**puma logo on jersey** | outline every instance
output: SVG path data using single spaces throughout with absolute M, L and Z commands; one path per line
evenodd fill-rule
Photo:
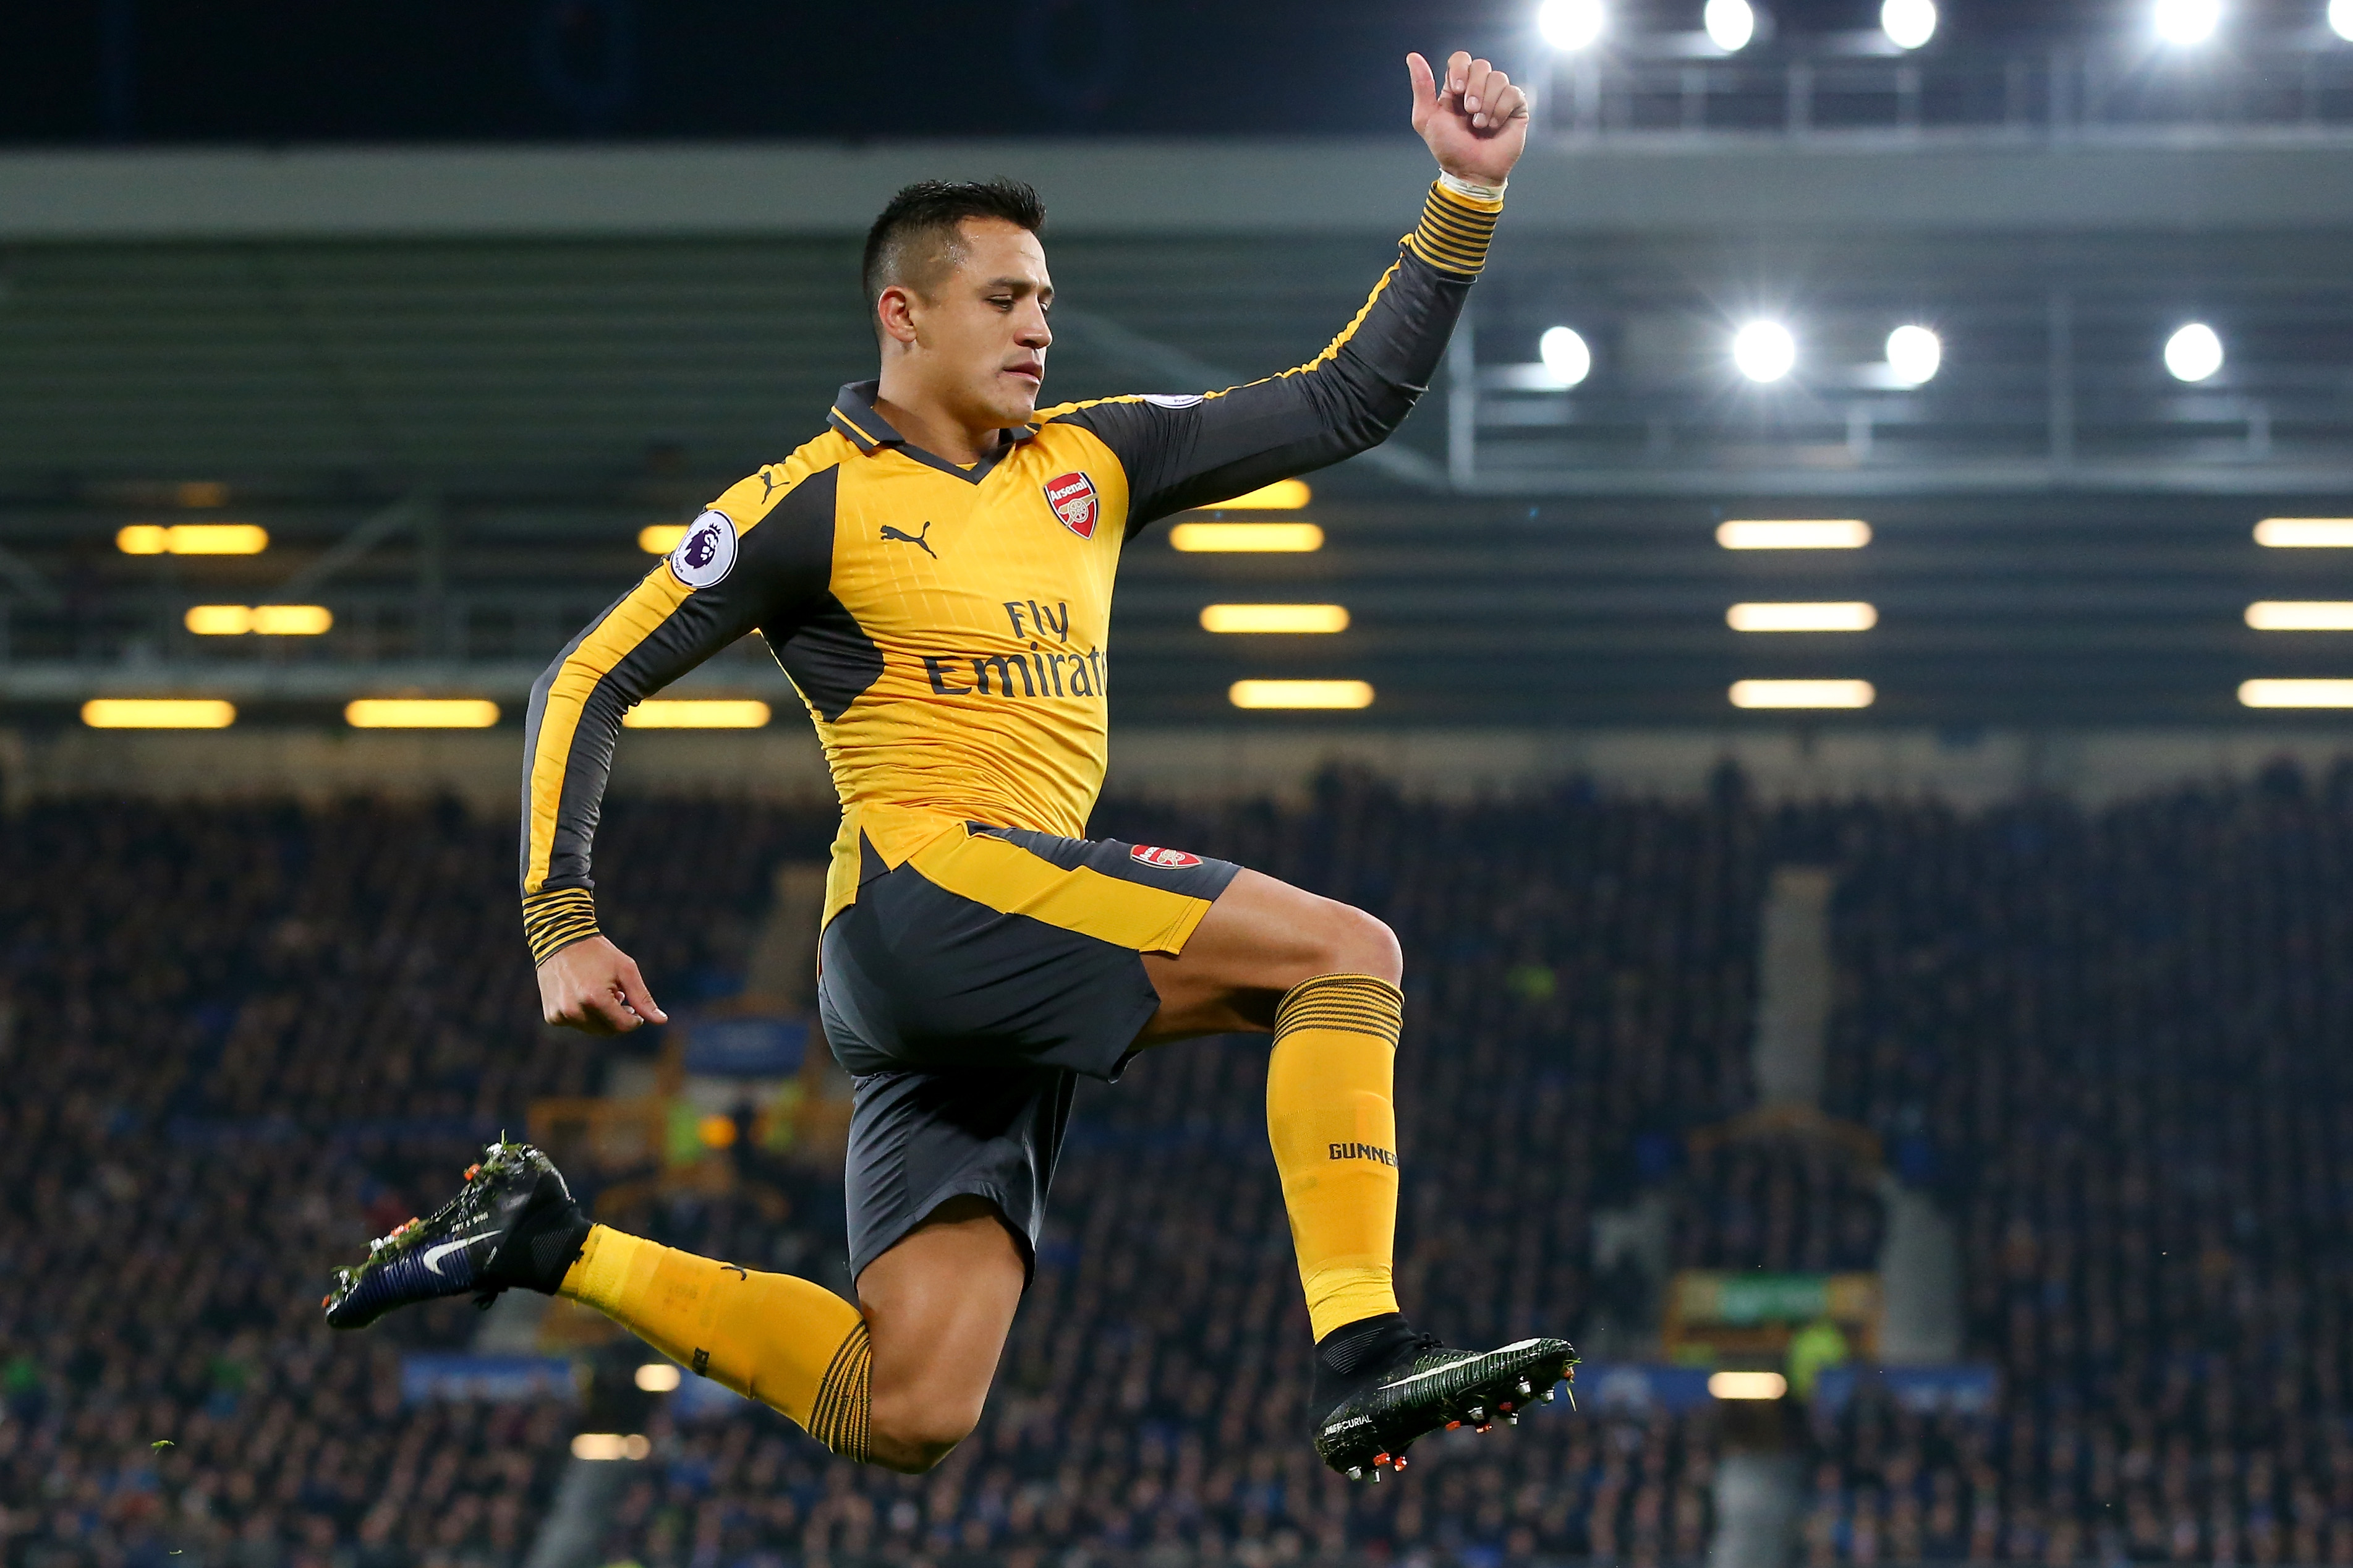
M 928 531 L 933 523 L 927 519 L 923 525 L 922 535 L 910 535 L 892 525 L 885 524 L 881 527 L 880 536 L 882 541 L 912 544 L 923 549 L 924 553 L 937 559 L 936 554 L 927 543 Z

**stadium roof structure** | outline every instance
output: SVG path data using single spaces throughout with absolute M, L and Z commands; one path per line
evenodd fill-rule
M 2253 631 L 2248 602 L 2353 599 L 2353 557 L 2254 545 L 2262 517 L 2353 515 L 2353 132 L 2323 123 L 1862 129 L 1846 134 L 1553 133 L 1515 176 L 1511 217 L 1443 378 L 1391 446 L 1314 481 L 1324 549 L 1293 556 L 1179 554 L 1160 530 L 1136 544 L 1122 607 L 1115 709 L 1131 723 L 1227 720 L 1231 680 L 1298 676 L 1369 680 L 1377 701 L 1322 725 L 1725 723 L 1732 681 L 1780 676 L 1868 679 L 1878 702 L 1824 723 L 2230 722 L 2245 678 L 2353 673 L 2342 636 Z M 64 719 L 90 694 L 206 691 L 300 724 L 390 688 L 515 697 L 565 636 L 647 565 L 639 530 L 684 521 L 719 485 L 814 432 L 834 387 L 871 364 L 853 276 L 860 229 L 890 188 L 923 175 L 1021 173 L 1047 194 L 1060 296 L 1050 397 L 1204 388 L 1303 361 L 1351 314 L 1409 219 L 1427 160 L 1411 143 L 1300 142 L 65 153 L 0 155 L 0 701 L 17 722 Z M 185 629 L 188 606 L 301 599 L 332 609 L 323 637 L 203 637 Z M 1856 551 L 1725 551 L 1714 539 L 1726 518 L 1866 519 L 1873 542 Z M 227 519 L 262 524 L 269 549 L 234 558 L 121 553 L 123 526 Z M 1211 601 L 1343 603 L 1351 625 L 1340 635 L 1215 636 L 1198 619 Z M 1878 624 L 1863 633 L 1741 634 L 1726 609 L 1757 601 L 1868 601 Z M 1732 368 L 1729 334 L 1757 315 L 1788 323 L 1799 359 L 1786 381 L 1758 387 Z M 1934 327 L 1945 361 L 1925 386 L 1891 383 L 1882 344 L 1904 323 Z M 2187 321 L 2213 325 L 2226 365 L 2195 386 L 2167 374 L 2163 344 Z M 774 665 L 746 650 L 693 677 L 704 691 L 789 695 Z M 1571 387 L 1543 368 L 1536 340 L 1558 324 L 1591 345 L 1591 376 Z

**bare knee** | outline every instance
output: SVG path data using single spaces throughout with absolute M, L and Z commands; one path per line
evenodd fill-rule
M 872 1463 L 901 1473 L 920 1474 L 935 1467 L 976 1427 L 981 1412 L 980 1402 L 926 1396 L 923 1391 L 908 1390 L 891 1397 L 875 1397 L 871 1409 L 868 1456 Z
M 1402 980 L 1402 951 L 1395 933 L 1385 922 L 1360 909 L 1331 900 L 1323 900 L 1311 941 L 1314 951 L 1306 969 L 1297 977 L 1300 981 L 1324 974 L 1366 974 L 1396 985 Z

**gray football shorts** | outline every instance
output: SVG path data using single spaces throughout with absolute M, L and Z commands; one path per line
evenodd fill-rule
M 819 1015 L 833 1054 L 855 1081 L 845 1181 L 852 1279 L 951 1197 L 978 1195 L 1000 1209 L 1032 1270 L 1055 1162 L 1066 1130 L 1078 1075 L 1115 1080 L 1159 1003 L 1141 955 L 1176 954 L 1240 868 L 1226 862 L 1112 840 L 1072 840 L 1025 830 L 965 824 L 890 869 L 867 847 L 858 899 L 828 923 L 820 940 Z

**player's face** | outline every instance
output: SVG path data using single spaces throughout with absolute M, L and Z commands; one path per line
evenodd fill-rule
M 1038 237 L 1012 223 L 996 219 L 966 219 L 962 225 L 964 260 L 932 300 L 924 302 L 918 319 L 918 341 L 932 372 L 925 379 L 969 424 L 1008 427 L 1027 422 L 1036 408 L 1051 334 L 1047 319 L 1054 292 Z

